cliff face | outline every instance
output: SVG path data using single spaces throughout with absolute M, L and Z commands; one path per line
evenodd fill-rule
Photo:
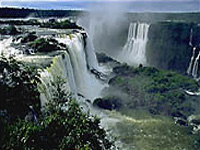
M 120 29 L 114 30 L 116 31 L 109 34 L 108 33 L 113 30 L 107 28 L 103 26 L 96 28 L 93 36 L 92 37 L 96 52 L 104 52 L 116 58 L 117 59 L 123 57 L 124 62 L 127 62 L 126 59 L 131 56 L 131 60 L 135 59 L 138 60 L 134 57 L 132 57 L 131 54 L 127 54 L 127 57 L 121 53 L 126 45 L 127 40 L 129 35 L 130 28 L 130 24 L 139 24 L 138 26 L 145 23 L 149 25 L 148 38 L 146 45 L 146 51 L 145 53 L 146 57 L 146 61 L 148 65 L 167 70 L 173 70 L 182 73 L 186 73 L 188 67 L 193 53 L 193 47 L 197 47 L 195 58 L 196 58 L 199 52 L 200 34 L 200 27 L 198 21 L 195 22 L 193 17 L 191 15 L 191 21 L 187 15 L 186 20 L 183 20 L 175 18 L 171 18 L 169 17 L 165 19 L 160 18 L 160 20 L 151 21 L 139 19 L 137 15 L 136 15 L 135 19 L 131 19 L 122 25 Z M 129 51 L 134 52 L 134 41 L 130 47 Z M 142 36 L 144 35 L 138 35 L 140 31 L 136 28 L 135 35 Z M 158 20 L 160 15 L 155 15 L 154 18 L 158 16 Z M 142 32 L 139 34 L 143 34 L 146 32 Z M 99 25 L 102 23 L 100 22 L 97 24 Z M 139 54 L 134 54 L 136 56 Z M 185 14 L 182 15 L 185 16 Z
M 194 46 L 199 48 L 200 38 L 200 27 L 196 24 L 189 23 L 167 22 L 160 22 L 162 23 L 157 23 L 151 24 L 149 31 L 148 40 L 149 38 L 146 49 L 147 62 L 152 66 L 154 66 L 163 69 L 170 69 L 175 70 L 179 72 L 186 72 L 188 66 L 192 55 L 192 50 Z

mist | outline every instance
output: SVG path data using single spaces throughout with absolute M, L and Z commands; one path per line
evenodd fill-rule
M 107 55 L 116 56 L 118 52 L 119 51 L 120 51 L 125 43 L 126 42 L 128 26 L 129 26 L 128 19 L 126 15 L 126 8 L 124 5 L 122 6 L 118 3 L 105 3 L 102 5 L 91 5 L 89 10 L 87 14 L 85 16 L 81 16 L 78 22 L 78 24 L 79 24 L 85 28 L 88 33 L 94 44 L 95 50 L 97 52 L 103 52 L 109 54 Z

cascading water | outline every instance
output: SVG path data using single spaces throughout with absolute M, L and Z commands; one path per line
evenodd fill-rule
M 195 57 L 196 47 L 193 48 L 193 53 L 191 58 L 189 66 L 187 70 L 187 72 L 189 75 L 192 71 L 192 69 Z
M 22 52 L 18 50 L 11 46 L 12 42 L 13 43 L 14 40 L 11 36 L 10 38 L 1 40 L 0 43 L 0 56 L 2 54 L 6 57 L 19 55 L 18 56 L 21 54 L 22 54 Z M 15 41 L 16 44 L 18 41 Z
M 85 98 L 92 100 L 100 96 L 101 91 L 104 87 L 104 85 L 101 81 L 96 78 L 94 72 L 92 75 L 92 70 L 94 70 L 98 73 L 99 68 L 97 60 L 92 43 L 90 39 L 86 33 L 79 33 L 81 32 L 68 35 L 64 34 L 60 35 L 56 38 L 59 42 L 64 44 L 67 46 L 67 50 L 63 51 L 58 51 L 57 54 L 53 54 L 54 56 L 48 54 L 40 55 L 29 56 L 23 55 L 19 55 L 20 51 L 11 46 L 14 42 L 13 38 L 11 38 L 0 41 L 0 53 L 10 56 L 11 55 L 15 55 L 19 61 L 25 61 L 38 64 L 43 61 L 47 59 L 53 61 L 50 66 L 41 71 L 40 75 L 41 77 L 41 82 L 38 86 L 40 90 L 41 105 L 44 106 L 49 100 L 53 99 L 53 91 L 55 91 L 54 87 L 51 83 L 56 83 L 56 79 L 59 77 L 67 81 L 65 87 L 67 91 L 72 92 L 76 96 L 81 95 Z
M 52 83 L 57 83 L 60 77 L 63 80 L 65 80 L 64 83 L 65 90 L 69 92 L 76 93 L 76 87 L 74 79 L 74 77 L 71 65 L 69 55 L 68 56 L 67 52 L 62 52 L 62 54 L 60 54 L 52 59 L 53 61 L 53 62 L 50 67 L 48 67 L 43 71 L 40 74 L 40 79 L 42 83 L 42 84 L 39 85 L 40 93 L 41 104 L 43 107 L 45 103 L 53 99 L 53 95 L 56 90 Z
M 197 78 L 198 74 L 199 61 L 200 55 L 200 50 L 195 60 L 192 72 L 192 76 L 195 78 Z
M 122 53 L 120 53 L 120 56 L 119 56 L 121 60 L 131 65 L 146 64 L 146 46 L 148 39 L 148 33 L 150 25 L 145 23 L 131 23 L 129 27 L 128 38 L 126 43 L 123 49 Z
M 76 33 L 71 35 L 70 35 L 65 38 L 57 38 L 57 40 L 61 43 L 66 44 L 68 48 L 68 52 L 70 60 L 71 66 L 69 64 L 68 66 L 72 72 L 75 84 L 76 90 L 73 92 L 76 92 L 77 96 L 78 94 L 82 95 L 86 98 L 91 99 L 93 99 L 101 95 L 100 94 L 100 93 L 104 86 L 103 85 L 100 81 L 96 79 L 96 78 L 90 71 L 91 68 L 96 69 L 98 69 L 98 65 L 95 54 L 92 48 L 91 43 L 86 40 L 88 42 L 84 43 L 84 38 L 82 34 L 80 33 Z M 67 80 L 71 80 L 70 78 Z M 85 46 L 86 43 L 86 48 Z
M 88 64 L 88 66 L 90 70 L 93 69 L 99 70 L 99 68 L 96 55 L 94 51 L 94 47 L 90 38 L 89 39 L 89 35 L 87 35 L 86 40 L 86 44 L 85 42 L 86 46 L 85 49 L 86 57 Z
M 196 51 L 196 47 L 193 48 L 193 53 L 191 58 L 189 66 L 187 70 L 187 72 L 190 76 L 190 73 L 196 80 L 198 76 L 199 61 L 200 55 L 200 50 L 199 52 L 196 58 L 195 59 Z
M 193 46 L 193 30 L 191 27 L 190 35 L 189 46 L 192 47 L 193 47 L 193 52 L 192 56 L 190 60 L 189 66 L 187 70 L 187 74 L 191 75 L 190 74 L 196 79 L 197 79 L 198 75 L 199 62 L 200 52 L 200 50 L 196 58 L 195 57 L 196 53 L 196 49 L 198 48 L 194 47 Z
M 193 44 L 192 41 L 193 43 L 193 31 L 192 27 L 190 33 L 190 37 L 189 46 L 191 46 L 192 48 Z

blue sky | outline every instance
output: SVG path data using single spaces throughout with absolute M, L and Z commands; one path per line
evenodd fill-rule
M 127 10 L 130 11 L 146 11 L 150 12 L 154 11 L 163 12 L 195 12 L 200 12 L 200 0 L 0 0 L 0 6 L 9 6 L 30 8 L 43 9 L 79 9 L 88 10 L 89 6 L 91 3 L 98 2 L 98 6 L 100 3 L 99 2 L 121 2 L 120 5 L 126 5 Z M 127 4 L 126 2 L 128 2 L 128 6 Z
M 18 2 L 23 1 L 53 1 L 57 2 L 66 1 L 123 1 L 121 2 L 126 1 L 139 1 L 137 2 L 142 1 L 153 1 L 151 2 L 157 1 L 162 2 L 160 1 L 167 2 L 165 1 L 171 2 L 169 1 L 174 2 L 172 1 L 186 2 L 187 1 L 188 2 L 195 1 L 193 2 L 198 1 L 200 2 L 200 0 L 0 0 L 1 1 L 5 1 L 3 2 L 8 1 L 14 1 Z

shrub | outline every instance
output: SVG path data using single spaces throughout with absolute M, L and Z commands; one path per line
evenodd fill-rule
M 36 68 L 28 66 L 22 63 L 18 62 L 13 58 L 12 57 L 8 59 L 1 56 L 0 59 L 0 85 L 1 97 L 0 110 L 6 110 L 8 113 L 10 117 L 11 121 L 16 119 L 16 117 L 23 117 L 26 115 L 28 108 L 29 105 L 32 105 L 38 108 L 40 103 L 39 96 L 39 92 L 37 89 L 37 83 L 40 82 L 38 72 Z
M 61 44 L 59 44 L 57 40 L 50 38 L 39 38 L 34 41 L 27 44 L 32 48 L 35 49 L 36 52 L 51 52 L 57 50 L 66 49 L 65 45 Z
M 53 99 L 44 107 L 42 112 L 40 116 L 38 116 L 38 122 L 27 122 L 23 120 L 19 120 L 7 128 L 3 142 L 3 150 L 9 150 L 11 149 L 16 150 L 20 149 L 21 150 L 74 150 L 78 149 L 87 150 L 96 150 L 111 149 L 112 143 L 108 139 L 106 133 L 104 129 L 100 127 L 100 121 L 97 117 L 92 116 L 88 113 L 84 113 L 80 107 L 73 98 L 69 94 L 62 90 L 63 86 L 62 79 L 61 81 L 59 77 L 55 84 L 54 82 L 55 89 Z
M 37 36 L 33 33 L 29 33 L 23 37 L 21 41 L 21 43 L 26 43 L 35 41 L 37 38 Z
M 21 33 L 14 25 L 10 25 L 6 27 L 0 29 L 0 34 L 5 35 L 16 35 Z
M 59 29 L 83 29 L 75 23 L 68 21 L 70 20 L 65 20 L 63 21 L 58 22 L 56 21 L 51 21 L 41 24 L 40 27 L 48 28 Z
M 188 77 L 171 71 L 167 71 L 161 70 L 151 67 L 142 67 L 134 68 L 126 65 L 116 66 L 113 70 L 116 76 L 110 79 L 109 84 L 115 88 L 119 88 L 119 89 L 130 97 L 130 100 L 126 98 L 121 101 L 123 107 L 131 108 L 141 108 L 149 110 L 152 114 L 172 115 L 181 113 L 185 116 L 189 116 L 197 110 L 196 106 L 198 105 L 199 101 L 199 97 L 193 97 L 188 95 L 184 92 L 185 90 L 194 91 L 198 91 L 199 87 L 199 83 L 192 79 Z M 103 98 L 104 101 L 95 101 L 99 105 L 103 105 L 102 108 L 104 108 L 105 103 L 111 105 L 111 101 L 105 101 L 107 98 Z

